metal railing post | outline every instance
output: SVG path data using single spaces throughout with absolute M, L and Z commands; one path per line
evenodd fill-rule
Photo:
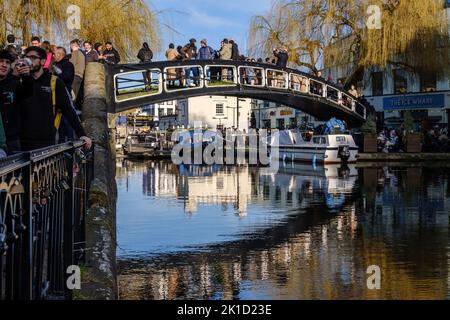
M 69 289 L 67 285 L 68 274 L 66 272 L 69 266 L 74 265 L 74 198 L 75 190 L 74 177 L 74 172 L 73 168 L 75 164 L 75 150 L 72 143 L 72 149 L 66 152 L 65 156 L 66 160 L 66 175 L 65 188 L 66 188 L 64 196 L 64 207 L 63 218 L 64 224 L 63 230 L 64 234 L 63 255 L 64 268 L 63 269 L 64 273 L 63 277 L 64 291 L 66 299 L 72 299 L 72 290 Z
M 33 271 L 34 267 L 33 262 L 33 213 L 32 184 L 33 176 L 31 158 L 31 153 L 26 153 L 26 156 L 29 162 L 27 166 L 23 168 L 23 183 L 25 192 L 23 198 L 23 208 L 25 232 L 23 234 L 23 247 L 22 258 L 23 276 L 21 277 L 21 281 L 19 297 L 20 300 L 31 300 L 34 298 L 33 293 Z

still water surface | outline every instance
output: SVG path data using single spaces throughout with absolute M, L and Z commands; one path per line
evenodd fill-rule
M 450 248 L 449 227 L 450 193 L 450 169 L 443 165 L 430 167 L 417 165 L 349 167 L 290 164 L 283 166 L 277 174 L 265 174 L 257 167 L 177 166 L 169 162 L 132 162 L 126 160 L 118 164 L 117 177 L 119 196 L 117 220 L 118 230 L 118 258 L 120 271 L 119 282 L 121 299 L 450 299 Z M 381 268 L 381 290 L 367 289 L 367 268 L 374 264 Z

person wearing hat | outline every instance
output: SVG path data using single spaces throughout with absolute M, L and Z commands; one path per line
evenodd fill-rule
M 204 38 L 201 42 L 201 47 L 198 52 L 199 60 L 213 60 L 215 55 L 215 51 L 209 46 L 207 44 L 207 40 L 205 39 Z
M 206 39 L 202 39 L 201 43 L 201 47 L 198 52 L 199 59 L 202 60 L 213 60 L 215 57 L 215 50 L 211 48 L 211 47 L 207 45 L 207 41 Z M 207 73 L 208 80 L 209 79 L 211 79 L 211 69 L 213 69 L 213 73 L 215 70 L 214 68 L 208 68 Z
M 14 65 L 14 71 L 12 66 L 16 59 L 6 50 L 0 50 L 0 108 L 1 116 L 0 127 L 0 148 L 7 151 L 10 154 L 16 151 L 21 151 L 20 142 L 20 106 L 19 102 L 32 94 L 32 79 L 30 75 L 30 70 L 29 61 L 20 60 Z M 6 138 L 6 147 L 5 145 Z
M 190 39 L 188 44 L 187 44 L 181 49 L 183 60 L 189 60 L 196 59 L 197 57 L 197 53 L 196 40 L 194 39 Z

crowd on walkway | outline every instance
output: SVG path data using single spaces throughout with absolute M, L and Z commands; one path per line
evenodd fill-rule
M 448 127 L 441 127 L 437 125 L 432 128 L 433 129 L 427 130 L 424 134 L 423 152 L 450 152 L 450 142 L 448 132 Z
M 117 63 L 121 60 L 118 52 L 113 48 L 111 43 L 105 43 L 105 50 L 101 51 L 102 45 L 97 46 L 97 50 L 94 50 L 92 44 L 86 40 L 83 44 L 85 50 L 80 50 L 80 41 L 76 39 L 70 42 L 71 53 L 68 53 L 65 47 L 52 44 L 35 36 L 30 39 L 29 45 L 19 45 L 14 35 L 8 35 L 6 44 L 0 46 L 0 158 L 19 152 L 34 150 L 76 139 L 84 140 L 86 148 L 91 148 L 92 142 L 84 130 L 79 117 L 82 113 L 82 88 L 86 64 L 95 61 L 102 61 L 106 63 Z
M 386 153 L 397 152 L 404 152 L 406 144 L 406 130 L 402 124 L 398 129 L 390 128 L 383 128 L 379 133 L 377 137 L 377 141 L 378 151 Z
M 407 152 L 407 131 L 402 123 L 398 128 L 383 128 L 378 134 L 377 139 L 378 151 L 384 153 Z M 436 125 L 429 130 L 422 131 L 422 151 L 425 152 L 437 153 L 442 152 L 450 152 L 450 142 L 448 134 L 448 127 Z

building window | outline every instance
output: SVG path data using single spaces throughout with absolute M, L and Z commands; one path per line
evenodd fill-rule
M 167 111 L 167 115 L 173 115 L 173 109 L 168 109 Z
M 374 96 L 378 96 L 383 95 L 383 72 L 373 72 L 372 75 L 372 95 Z
M 219 116 L 223 116 L 224 114 L 224 104 L 216 104 L 216 115 Z
M 419 75 L 420 77 L 420 91 L 423 92 L 432 92 L 436 91 L 437 85 L 436 87 L 437 79 L 436 74 L 432 73 L 424 72 Z
M 408 89 L 407 88 L 407 78 L 406 73 L 404 70 L 398 69 L 399 70 L 394 70 L 394 93 L 397 94 L 402 94 L 407 93 Z
M 158 115 L 160 116 L 164 116 L 165 114 L 164 113 L 164 109 L 162 108 L 161 107 L 158 111 Z

